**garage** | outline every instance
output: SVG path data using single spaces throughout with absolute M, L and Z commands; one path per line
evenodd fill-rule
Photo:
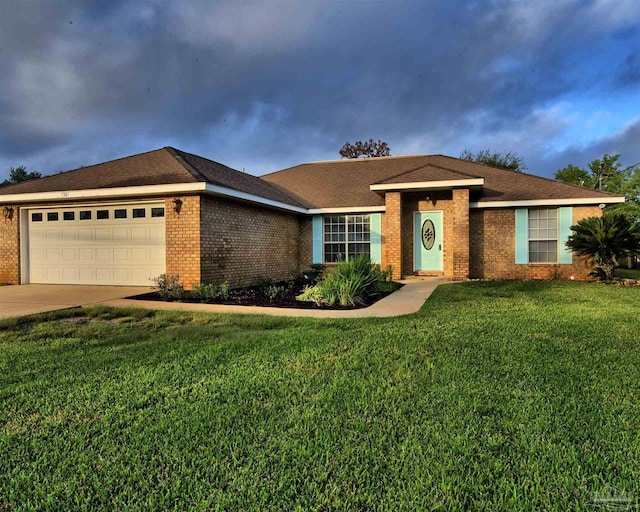
M 26 211 L 26 237 L 23 232 L 23 262 L 28 271 L 27 282 L 47 284 L 147 285 L 151 285 L 151 279 L 165 272 L 166 251 L 165 228 L 165 210 L 163 202 L 155 203 L 137 203 L 46 208 L 31 208 Z

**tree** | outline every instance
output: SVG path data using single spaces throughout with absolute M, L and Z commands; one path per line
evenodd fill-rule
M 475 153 L 467 149 L 465 149 L 461 154 L 459 158 L 470 161 L 485 164 L 494 167 L 521 172 L 527 170 L 527 166 L 525 165 L 522 157 L 512 152 L 497 152 L 487 149 L 481 150 Z
M 11 167 L 10 172 L 10 177 L 2 182 L 1 181 L 0 186 L 4 186 L 19 183 L 33 179 L 37 179 L 42 177 L 41 173 L 36 171 L 28 172 L 25 166 L 19 166 L 15 168 Z
M 568 248 L 580 255 L 588 255 L 600 270 L 596 269 L 595 274 L 606 280 L 611 280 L 614 276 L 614 270 L 618 263 L 618 259 L 627 256 L 640 255 L 640 223 L 633 222 L 623 214 L 610 214 L 599 217 L 593 217 L 582 219 L 575 225 L 571 227 L 573 233 L 569 238 L 566 244 Z
M 604 154 L 602 158 L 593 160 L 588 164 L 588 170 L 571 164 L 555 172 L 554 178 L 560 181 L 580 185 L 622 195 L 626 198 L 627 202 L 608 206 L 604 214 L 620 213 L 626 215 L 632 221 L 640 222 L 640 163 L 623 169 L 619 154 Z
M 556 180 L 566 183 L 574 184 L 592 188 L 594 184 L 594 179 L 587 170 L 571 164 L 569 164 L 564 168 L 557 171 L 554 176 Z
M 339 153 L 343 158 L 353 159 L 358 158 L 370 158 L 386 156 L 391 156 L 390 149 L 386 142 L 379 140 L 377 142 L 370 138 L 368 141 L 357 141 L 352 145 L 348 140 L 340 150 Z

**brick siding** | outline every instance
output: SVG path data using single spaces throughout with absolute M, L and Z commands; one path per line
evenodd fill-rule
M 472 278 L 497 279 L 549 279 L 557 276 L 562 279 L 586 280 L 592 267 L 587 258 L 573 255 L 573 264 L 515 264 L 515 209 L 475 209 L 470 211 L 471 250 L 470 257 L 471 266 L 470 273 Z M 596 206 L 573 207 L 573 225 L 583 218 L 602 215 L 602 210 Z
M 5 206 L 13 209 L 13 217 L 10 219 L 3 216 L 0 219 L 0 283 L 20 284 L 20 237 L 19 233 L 20 219 L 20 211 L 18 207 L 14 205 L 0 205 L 0 212 L 4 213 Z
M 202 282 L 220 283 L 227 280 L 231 287 L 250 285 L 264 278 L 283 280 L 295 276 L 300 270 L 300 224 L 298 216 L 273 210 L 225 200 L 220 198 L 202 197 L 200 226 L 202 240 L 200 277 Z

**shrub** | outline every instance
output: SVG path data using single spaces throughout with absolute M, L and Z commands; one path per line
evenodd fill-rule
M 603 280 L 611 280 L 614 276 L 614 271 L 619 259 L 625 256 L 640 254 L 640 223 L 633 223 L 626 217 L 620 214 L 612 214 L 599 217 L 592 217 L 583 219 L 570 228 L 574 231 L 565 245 L 579 255 L 587 255 L 597 267 L 592 274 Z
M 213 300 L 227 300 L 229 297 L 229 286 L 226 281 L 219 285 L 211 284 L 201 284 L 196 286 L 189 292 L 189 296 L 191 299 L 198 300 L 205 302 Z
M 274 284 L 266 287 L 263 291 L 264 294 L 269 300 L 271 302 L 285 294 L 285 286 L 279 285 Z
M 179 281 L 179 275 L 175 274 L 162 274 L 157 277 L 151 279 L 158 290 L 158 292 L 163 300 L 181 300 L 185 295 L 185 290 L 183 285 Z
M 340 261 L 337 266 L 336 271 L 327 275 L 315 285 L 307 287 L 296 299 L 303 301 L 311 301 L 319 305 L 332 305 L 339 304 L 345 306 L 354 306 L 366 304 L 367 299 L 381 292 L 390 278 L 390 268 L 382 271 L 378 265 L 372 264 L 367 256 L 359 256 L 346 261 Z

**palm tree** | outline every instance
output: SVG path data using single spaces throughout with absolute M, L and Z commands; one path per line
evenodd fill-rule
M 614 270 L 619 258 L 630 255 L 640 255 L 640 223 L 633 223 L 625 216 L 618 214 L 610 214 L 599 217 L 593 217 L 582 219 L 575 225 L 570 227 L 574 232 L 568 239 L 566 246 L 579 255 L 588 255 L 601 271 L 595 274 L 602 275 L 603 279 L 611 280 L 614 275 Z

